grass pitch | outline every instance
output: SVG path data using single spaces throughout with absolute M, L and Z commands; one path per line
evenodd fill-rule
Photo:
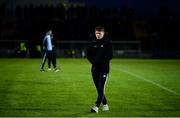
M 90 70 L 91 66 L 86 59 L 57 59 L 57 66 L 63 69 L 61 71 L 56 73 L 52 71 L 42 72 L 39 71 L 41 60 L 39 59 L 0 59 L 0 117 L 7 117 L 11 116 L 18 117 L 57 117 L 102 117 L 142 117 L 146 116 L 153 117 L 180 117 L 180 60 L 170 60 L 130 59 L 113 59 L 111 62 L 111 70 L 106 88 L 106 96 L 108 100 L 110 111 L 106 112 L 99 111 L 99 114 L 91 113 L 89 112 L 92 105 L 93 106 L 97 96 L 91 76 Z

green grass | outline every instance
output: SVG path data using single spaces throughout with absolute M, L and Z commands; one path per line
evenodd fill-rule
M 106 88 L 106 95 L 109 103 L 110 111 L 104 113 L 100 110 L 99 114 L 90 113 L 89 111 L 91 106 L 93 106 L 97 96 L 93 82 L 91 78 L 90 65 L 86 59 L 57 59 L 58 64 L 64 71 L 56 73 L 52 71 L 43 73 L 39 71 L 41 59 L 0 59 L 0 116 L 6 117 L 10 116 L 19 117 L 39 117 L 37 116 L 46 117 L 66 116 L 71 117 L 112 117 L 142 117 L 146 116 L 153 117 L 165 117 L 169 116 L 174 117 L 180 117 L 180 60 L 155 60 L 145 59 L 147 60 L 139 59 L 113 59 L 111 62 L 111 70 L 108 82 Z

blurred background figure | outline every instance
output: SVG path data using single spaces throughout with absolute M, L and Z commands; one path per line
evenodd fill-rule
M 25 42 L 20 42 L 20 43 L 17 49 L 17 55 L 22 58 L 25 58 L 27 55 L 27 47 Z
M 56 57 L 54 48 L 55 48 L 53 44 L 52 43 L 53 35 L 52 30 L 48 30 L 48 31 L 45 36 L 43 40 L 43 48 L 42 59 L 42 63 L 40 71 L 43 72 L 45 71 L 44 68 L 45 63 L 48 57 L 48 69 L 50 72 L 51 68 L 51 62 L 53 66 L 55 72 L 58 72 L 59 70 L 58 68 L 57 70 L 56 63 Z

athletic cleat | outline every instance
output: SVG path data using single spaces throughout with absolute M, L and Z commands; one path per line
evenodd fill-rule
M 58 69 L 54 69 L 54 72 L 58 72 L 60 70 Z
M 93 113 L 97 113 L 98 115 L 98 110 L 100 109 L 96 106 L 95 106 L 91 108 L 91 112 Z
M 48 68 L 48 71 L 51 71 L 51 68 Z
M 104 105 L 103 106 L 102 112 L 103 111 L 108 111 L 109 109 L 108 104 Z

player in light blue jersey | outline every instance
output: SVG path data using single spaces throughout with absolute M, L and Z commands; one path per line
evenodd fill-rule
M 46 71 L 44 69 L 44 65 L 48 57 L 48 70 L 51 70 L 51 62 L 52 62 L 54 69 L 55 72 L 58 72 L 59 70 L 58 68 L 57 70 L 56 63 L 56 58 L 54 50 L 54 46 L 52 44 L 53 35 L 52 30 L 49 30 L 46 34 L 43 40 L 43 50 L 42 59 L 42 63 L 40 71 L 42 72 Z

